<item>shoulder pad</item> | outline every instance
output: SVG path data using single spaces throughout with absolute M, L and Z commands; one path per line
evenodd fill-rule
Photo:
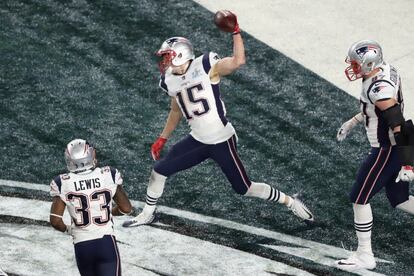
M 373 104 L 379 100 L 394 98 L 396 94 L 395 88 L 393 84 L 390 81 L 386 80 L 378 80 L 373 82 L 372 83 L 367 90 L 367 94 L 369 101 Z
M 220 59 L 220 58 L 217 53 L 212 52 L 208 52 L 204 54 L 202 58 L 203 68 L 206 74 L 208 74 L 212 66 L 217 63 Z

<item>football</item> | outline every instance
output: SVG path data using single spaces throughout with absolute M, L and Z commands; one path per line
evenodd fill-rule
M 237 20 L 236 15 L 231 12 L 232 11 L 224 10 L 220 10 L 215 13 L 214 20 L 215 25 L 221 30 L 225 32 L 233 32 L 236 24 L 237 24 Z

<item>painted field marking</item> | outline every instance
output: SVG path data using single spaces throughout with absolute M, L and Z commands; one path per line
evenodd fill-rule
M 247 225 L 223 219 L 212 217 L 191 212 L 172 208 L 164 206 L 158 206 L 158 212 L 203 223 L 216 225 L 230 229 L 241 231 L 254 235 L 258 235 L 291 244 L 293 246 L 281 246 L 267 245 L 263 244 L 262 246 L 281 252 L 309 260 L 322 265 L 334 267 L 334 260 L 345 258 L 351 253 L 345 249 L 308 240 L 302 238 L 265 229 Z M 39 184 L 29 183 L 6 180 L 0 180 L 0 185 L 5 186 L 43 191 L 48 192 L 50 186 Z M 31 214 L 24 210 L 20 213 L 19 209 L 14 209 L 15 216 L 21 216 L 31 218 Z M 378 273 L 367 270 L 362 270 L 354 273 L 360 275 L 383 275 Z M 133 206 L 141 208 L 144 206 L 144 202 L 132 200 Z M 0 200 L 0 210 L 5 210 L 8 200 Z M 377 258 L 377 262 L 389 263 L 393 263 L 385 260 Z M 48 220 L 48 211 L 42 220 Z

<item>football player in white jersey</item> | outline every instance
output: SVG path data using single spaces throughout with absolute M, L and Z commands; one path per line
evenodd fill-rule
M 154 160 L 158 160 L 163 147 L 181 119 L 185 117 L 191 129 L 190 133 L 170 148 L 167 154 L 154 165 L 147 188 L 146 203 L 142 212 L 136 217 L 123 223 L 126 227 L 153 223 L 155 209 L 158 198 L 162 195 L 166 178 L 178 172 L 190 168 L 209 158 L 215 161 L 220 167 L 236 193 L 246 196 L 255 197 L 276 202 L 288 207 L 296 215 L 306 221 L 313 221 L 313 215 L 309 210 L 298 198 L 290 196 L 265 183 L 254 182 L 250 180 L 237 153 L 237 138 L 234 127 L 226 118 L 226 110 L 220 95 L 219 85 L 221 77 L 231 74 L 245 63 L 245 54 L 243 41 L 238 24 L 236 24 L 232 33 L 233 47 L 233 56 L 220 59 L 216 53 L 210 52 L 195 58 L 191 42 L 184 37 L 173 37 L 168 39 L 163 43 L 157 53 L 162 59 L 159 65 L 161 72 L 160 86 L 171 98 L 171 109 L 163 130 L 151 148 L 151 152 Z
M 99 275 L 116 276 L 121 275 L 121 266 L 120 257 L 114 234 L 112 215 L 118 216 L 128 214 L 132 211 L 132 206 L 122 186 L 123 180 L 119 171 L 111 167 L 97 167 L 97 162 L 95 150 L 86 140 L 76 139 L 68 143 L 65 152 L 65 159 L 69 172 L 55 177 L 50 183 L 50 193 L 53 198 L 50 215 L 50 222 L 54 228 L 71 236 L 73 240 L 77 265 L 81 275 Z M 71 225 L 65 225 L 62 218 L 66 207 L 71 217 Z M 112 200 L 118 205 L 112 208 Z
M 343 124 L 337 133 L 337 140 L 342 141 L 356 124 L 360 123 L 364 124 L 371 147 L 371 151 L 361 165 L 350 194 L 350 199 L 353 204 L 354 218 L 354 225 L 358 240 L 358 248 L 348 259 L 335 262 L 340 268 L 348 270 L 365 269 L 374 269 L 376 265 L 371 245 L 371 232 L 373 224 L 372 210 L 368 201 L 385 186 L 387 198 L 392 206 L 414 215 L 414 197 L 409 195 L 409 182 L 414 179 L 413 165 L 414 153 L 414 128 L 411 120 L 406 121 L 403 116 L 403 98 L 400 77 L 395 68 L 383 60 L 382 49 L 377 42 L 370 40 L 363 40 L 355 43 L 349 48 L 347 60 L 350 65 L 346 68 L 345 73 L 349 80 L 362 79 L 362 90 L 360 98 L 361 112 Z

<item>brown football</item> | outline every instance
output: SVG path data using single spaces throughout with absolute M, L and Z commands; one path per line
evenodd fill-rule
M 225 32 L 233 32 L 235 26 L 237 22 L 237 19 L 235 15 L 231 12 L 227 10 L 220 10 L 215 13 L 214 20 L 215 25 L 221 30 Z

